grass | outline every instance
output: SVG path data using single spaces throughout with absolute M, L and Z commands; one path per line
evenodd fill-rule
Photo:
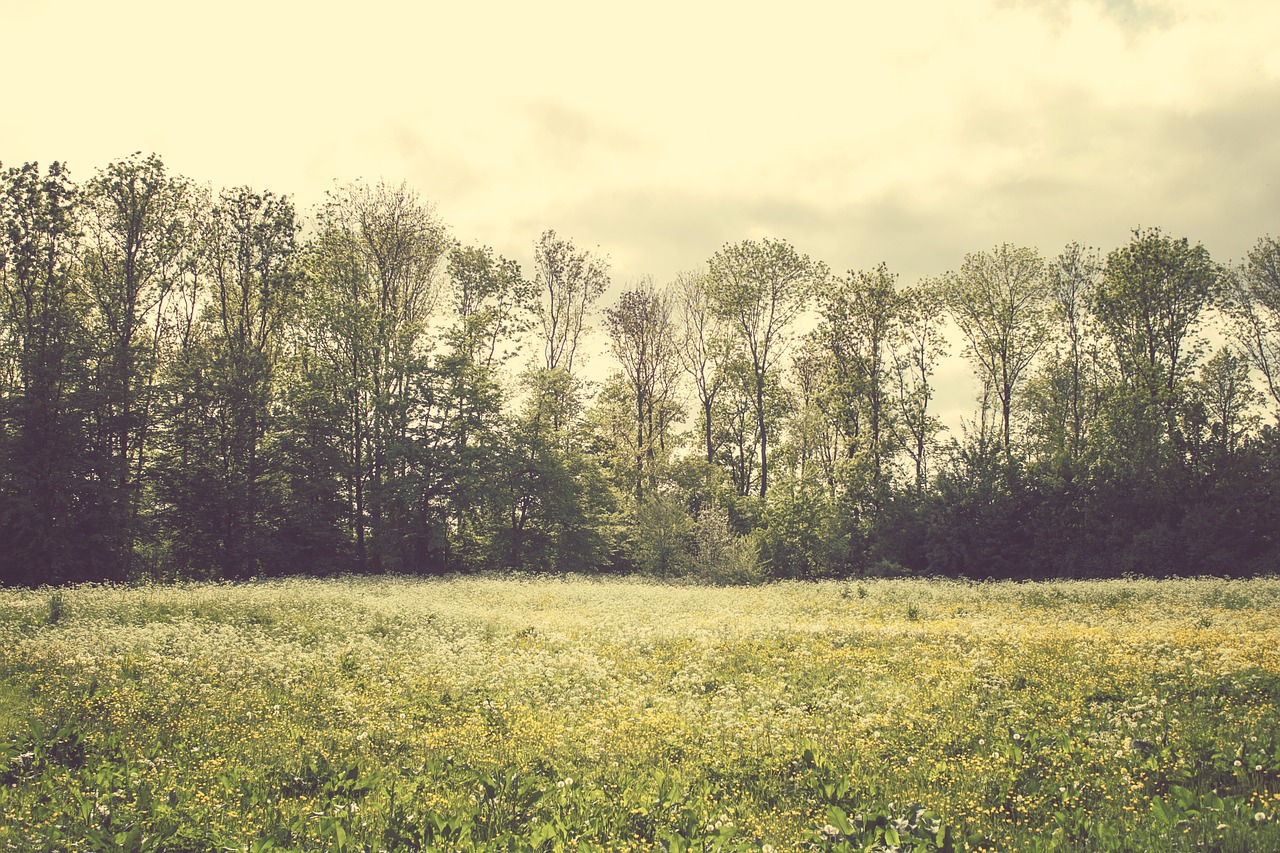
M 0 591 L 0 850 L 248 851 L 505 850 L 1280 850 L 1280 579 L 1065 582 L 1029 584 L 891 580 L 712 589 L 611 580 L 466 578 L 449 580 L 355 579 L 141 587 L 78 587 L 60 591 Z

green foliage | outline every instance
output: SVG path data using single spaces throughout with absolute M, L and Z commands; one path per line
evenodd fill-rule
M 104 530 L 100 485 L 87 476 L 92 461 L 84 425 L 92 403 L 88 400 L 83 322 L 86 306 L 75 276 L 74 260 L 79 239 L 75 218 L 76 190 L 64 165 L 54 162 L 43 172 L 34 162 L 0 171 L 0 366 L 0 539 L 6 544 L 0 553 L 0 582 L 29 584 L 59 583 L 98 577 L 114 568 L 78 531 L 88 521 L 92 530 Z
M 1202 245 L 1192 246 L 1186 238 L 1167 238 L 1158 228 L 1135 232 L 1129 245 L 1112 251 L 1107 258 L 1105 273 L 1091 301 L 1091 310 L 1113 351 L 1126 382 L 1148 393 L 1159 405 L 1170 407 L 1181 384 L 1188 378 L 1202 344 L 1196 335 L 1203 314 L 1219 291 L 1220 272 Z
M 708 263 L 707 291 L 712 309 L 737 339 L 741 358 L 748 371 L 750 410 L 754 416 L 755 435 L 759 451 L 759 494 L 762 500 L 767 497 L 769 478 L 769 446 L 773 432 L 768 415 L 769 389 L 777 383 L 778 365 L 792 332 L 791 324 L 807 306 L 818 287 L 828 277 L 825 266 L 800 253 L 786 241 L 766 238 L 760 241 L 749 240 L 724 246 Z
M 1020 462 L 1007 456 L 999 442 L 978 435 L 954 447 L 949 463 L 939 474 L 928 545 L 929 566 L 950 574 L 973 576 L 1008 577 L 1035 570 L 1035 562 L 1028 559 L 1031 552 L 1027 538 L 1032 532 L 1026 522 L 1031 506 L 1028 500 L 1028 482 Z
M 895 287 L 896 278 L 883 263 L 873 271 L 853 271 L 821 295 L 822 321 L 814 336 L 827 386 L 817 393 L 820 407 L 836 428 L 838 445 L 822 455 L 829 459 L 840 456 L 863 459 L 866 471 L 863 483 L 845 482 L 852 492 L 847 498 L 868 505 L 875 505 L 887 488 L 898 443 L 896 436 L 898 408 L 892 405 L 890 377 L 895 368 L 894 346 L 910 311 Z M 829 471 L 828 480 L 839 475 Z
M 1260 371 L 1274 406 L 1280 404 L 1280 240 L 1267 236 L 1260 239 L 1244 260 L 1227 279 L 1225 306 L 1227 312 L 1234 322 L 1234 337 L 1242 348 L 1252 367 Z
M 63 593 L 59 590 L 55 590 L 50 597 L 45 622 L 50 625 L 56 625 L 64 616 L 66 607 Z
M 763 548 L 770 574 L 777 578 L 810 578 L 836 575 L 850 558 L 848 541 L 856 534 L 840 530 L 841 520 L 851 518 L 841 514 L 826 490 L 812 480 L 796 480 L 788 478 L 774 485 L 765 510 Z
M 960 328 L 966 343 L 965 354 L 973 363 L 986 392 L 994 395 L 1000 408 L 1000 434 L 1002 448 L 1007 456 L 1011 455 L 1014 404 L 1034 360 L 1049 340 L 1049 284 L 1042 259 L 1034 249 L 1002 244 L 991 251 L 968 254 L 959 270 L 943 276 L 942 293 L 952 318 Z
M 655 290 L 651 282 L 622 294 L 616 306 L 605 310 L 606 328 L 610 337 L 612 352 L 622 368 L 621 376 L 625 384 L 628 428 L 622 431 L 623 443 L 629 452 L 632 482 L 627 490 L 634 494 L 638 513 L 647 492 L 655 490 L 675 443 L 673 429 L 681 414 L 677 401 L 679 365 L 671 298 Z
M 45 592 L 9 591 L 0 602 L 0 845 L 18 849 L 340 851 L 653 849 L 759 851 L 803 845 L 822 850 L 1108 850 L 1271 849 L 1280 838 L 1280 743 L 1276 719 L 1280 680 L 1273 668 L 1275 581 L 1163 581 L 962 584 L 904 579 L 714 589 L 566 578 L 418 580 L 346 579 L 140 588 L 84 587 L 67 591 L 75 604 L 54 627 L 41 623 Z M 1219 627 L 1191 627 L 1203 612 Z
M 572 376 L 578 347 L 584 333 L 587 313 L 608 287 L 608 260 L 576 248 L 572 241 L 557 235 L 555 231 L 549 229 L 542 234 L 535 247 L 536 284 L 540 296 L 538 323 L 543 345 L 543 359 L 541 366 L 548 371 L 561 370 Z
M 677 498 L 668 494 L 649 495 L 637 508 L 634 529 L 633 559 L 641 570 L 662 578 L 684 575 L 689 569 L 690 537 L 696 525 Z
M 495 523 L 492 539 L 492 565 L 499 568 L 560 572 L 604 565 L 612 546 L 606 521 L 616 509 L 616 499 L 591 445 L 591 436 L 579 421 L 581 384 L 563 369 L 533 371 L 526 376 L 530 392 L 525 408 L 512 427 L 509 455 L 503 461 L 494 497 Z
M 703 507 L 694 526 L 692 548 L 689 558 L 689 576 L 699 581 L 712 584 L 756 584 L 766 578 L 766 572 L 759 555 L 759 545 L 754 535 L 742 536 L 734 533 L 730 526 L 728 513 L 721 506 L 714 504 Z
M 1071 243 L 1049 264 L 1033 249 L 1005 246 L 968 255 L 953 273 L 903 288 L 884 264 L 839 279 L 779 238 L 731 242 L 666 288 L 642 279 L 603 314 L 618 371 L 600 387 L 574 372 L 608 281 L 608 261 L 548 229 L 533 248 L 531 280 L 516 261 L 454 242 L 432 208 L 403 183 L 337 187 L 304 234 L 289 198 L 247 188 L 203 190 L 141 152 L 110 164 L 78 187 L 63 164 L 28 164 L 0 171 L 0 542 L 0 583 L 33 586 L 73 582 L 243 578 L 292 573 L 627 570 L 720 582 L 912 573 L 1013 577 L 1143 574 L 1246 574 L 1274 568 L 1279 551 L 1280 432 L 1266 420 L 1255 380 L 1276 396 L 1278 246 L 1265 237 L 1231 270 L 1216 264 L 1202 247 L 1149 228 L 1106 255 Z M 972 432 L 943 443 L 932 389 L 948 314 L 957 323 L 984 390 Z M 1230 320 L 1233 342 L 1210 355 L 1204 334 L 1210 317 Z M 539 370 L 513 361 L 536 338 Z M 808 336 L 799 327 L 816 298 L 819 315 Z M 687 424 L 681 399 L 698 400 Z

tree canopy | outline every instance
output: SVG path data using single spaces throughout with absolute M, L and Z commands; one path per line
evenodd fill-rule
M 718 582 L 903 573 L 1022 577 L 1275 571 L 1280 554 L 1280 378 L 1280 247 L 1268 236 L 1237 262 L 1218 261 L 1193 240 L 1147 228 L 1107 253 L 1072 243 L 1055 255 L 1007 244 L 965 255 L 953 270 L 908 283 L 882 262 L 838 276 L 780 237 L 729 242 L 671 282 L 612 282 L 607 257 L 547 228 L 532 244 L 528 265 L 459 239 L 409 185 L 354 183 L 336 188 L 318 210 L 299 213 L 289 197 L 249 186 L 211 191 L 170 172 L 159 156 L 138 154 L 107 165 L 78 185 L 64 163 L 0 169 L 0 542 L 0 583 L 26 584 L 344 572 L 633 571 Z M 935 410 L 939 364 L 953 351 L 964 354 L 982 388 L 973 422 L 951 433 Z

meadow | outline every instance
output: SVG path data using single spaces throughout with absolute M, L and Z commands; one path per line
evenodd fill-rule
M 908 579 L 708 588 L 611 579 L 466 577 L 440 580 L 385 578 L 0 591 L 0 851 L 583 851 L 1280 850 L 1280 578 L 972 583 Z

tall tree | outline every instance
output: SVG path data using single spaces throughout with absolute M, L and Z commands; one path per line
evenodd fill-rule
M 1097 404 L 1095 358 L 1088 309 L 1102 275 L 1103 263 L 1097 251 L 1072 242 L 1049 266 L 1048 271 L 1053 311 L 1066 342 L 1066 353 L 1059 360 L 1064 367 L 1067 380 L 1065 449 L 1070 459 L 1077 459 L 1083 451 L 1087 426 L 1096 412 Z
M 542 346 L 542 359 L 523 376 L 528 392 L 525 405 L 514 419 L 501 501 L 506 521 L 497 538 L 507 566 L 563 569 L 599 561 L 602 551 L 600 515 L 611 505 L 597 457 L 585 451 L 590 441 L 579 420 L 583 409 L 579 379 L 575 374 L 580 344 L 587 329 L 587 318 L 609 283 L 607 261 L 581 249 L 548 229 L 535 245 L 535 283 L 539 296 L 536 327 Z
M 535 291 L 516 262 L 497 256 L 489 248 L 455 247 L 449 253 L 448 268 L 455 322 L 444 334 L 447 347 L 424 373 L 420 393 L 424 404 L 418 413 L 415 436 L 430 466 L 418 464 L 416 473 L 422 481 L 424 527 L 433 534 L 433 541 L 422 542 L 437 564 L 458 568 L 501 566 L 502 556 L 493 544 L 502 531 L 505 508 L 501 484 L 511 457 L 504 404 L 503 366 L 519 353 L 521 336 L 531 327 Z
M 821 296 L 822 319 L 818 332 L 828 353 L 838 411 L 837 420 L 844 435 L 849 459 L 862 457 L 867 471 L 869 498 L 874 507 L 882 497 L 886 486 L 886 462 L 893 454 L 893 410 L 889 404 L 889 379 L 893 366 L 892 344 L 902 318 L 903 305 L 896 289 L 896 278 L 883 263 L 873 271 L 850 271 L 847 278 L 836 280 Z
M 1220 272 L 1202 245 L 1192 246 L 1186 238 L 1171 239 L 1158 229 L 1136 230 L 1129 244 L 1109 253 L 1104 274 L 1089 305 L 1100 332 L 1112 349 L 1122 380 L 1148 414 L 1160 420 L 1166 438 L 1178 445 L 1178 412 L 1184 388 L 1205 345 L 1197 333 L 1204 314 L 1218 291 Z
M 797 480 L 802 481 L 816 478 L 822 482 L 831 498 L 836 497 L 838 486 L 842 485 L 839 475 L 848 455 L 845 449 L 849 423 L 839 415 L 842 397 L 833 380 L 835 370 L 825 336 L 819 332 L 803 336 L 793 359 L 791 371 L 795 402 L 789 429 L 789 464 Z
M 712 441 L 717 449 L 716 462 L 727 468 L 738 495 L 744 497 L 758 493 L 760 488 L 760 454 L 761 432 L 757 409 L 755 376 L 750 361 L 741 352 L 732 354 L 723 366 L 724 382 L 713 412 L 713 420 L 716 426 Z M 765 431 L 776 435 L 783 424 L 782 415 L 786 409 L 785 388 L 779 381 L 768 382 L 764 398 Z
M 1268 236 L 1260 239 L 1230 278 L 1228 309 L 1236 322 L 1236 337 L 1253 367 L 1262 373 L 1269 393 L 1275 405 L 1280 406 L 1280 240 Z
M 84 551 L 88 538 L 78 534 L 103 530 L 102 520 L 87 517 L 94 499 L 85 492 L 86 461 L 83 450 L 83 402 L 77 399 L 84 378 L 77 374 L 84 362 L 81 329 L 85 312 L 73 270 L 79 238 L 75 220 L 76 190 L 65 167 L 55 161 L 42 173 L 38 164 L 29 163 L 0 172 L 0 327 L 8 370 L 0 395 L 0 540 L 0 580 L 28 584 L 96 578 L 100 555 Z
M 304 313 L 300 321 L 291 324 L 279 373 L 279 388 L 270 440 L 274 474 L 280 482 L 279 511 L 272 533 L 276 553 L 274 564 L 280 572 L 322 574 L 351 570 L 356 564 L 350 529 L 349 505 L 345 493 L 347 469 L 344 453 L 348 428 L 346 401 L 338 392 L 340 385 L 331 362 L 314 349 Z
M 1220 477 L 1231 474 L 1227 463 L 1239 454 L 1245 439 L 1257 427 L 1259 419 L 1256 408 L 1261 396 L 1251 382 L 1249 361 L 1242 355 L 1225 346 L 1216 352 L 1204 365 L 1189 387 L 1191 402 L 1190 420 L 1200 434 L 1194 438 L 1207 449 L 1205 468 Z
M 683 272 L 678 275 L 673 285 L 678 306 L 681 330 L 677 352 L 681 365 L 692 382 L 698 399 L 706 463 L 714 463 L 716 450 L 714 438 L 713 417 L 718 396 L 726 381 L 725 365 L 731 349 L 730 331 L 721 316 L 716 313 L 711 302 L 706 274 L 701 272 Z
M 931 381 L 937 361 L 949 353 L 942 323 L 943 313 L 943 298 L 933 283 L 925 282 L 900 292 L 902 316 L 894 338 L 894 396 L 899 427 L 897 438 L 913 464 L 916 495 L 922 495 L 928 480 L 929 459 L 943 428 L 938 418 L 929 411 L 933 396 L 933 386 Z
M 708 267 L 708 290 L 714 310 L 731 327 L 741 343 L 750 364 L 760 463 L 759 492 L 762 499 L 766 497 L 769 483 L 769 450 L 770 436 L 767 386 L 777 381 L 777 370 L 791 340 L 793 322 L 807 306 L 819 283 L 825 280 L 827 274 L 824 266 L 799 253 L 788 242 L 766 238 L 761 241 L 747 241 L 726 245 L 711 258 Z
M 543 367 L 548 370 L 561 369 L 572 376 L 579 343 L 586 328 L 586 316 L 609 284 L 608 262 L 588 252 L 577 250 L 571 241 L 558 237 L 554 229 L 544 232 L 535 247 L 536 282 L 542 295 L 539 315 L 544 351 Z
M 656 485 L 658 466 L 663 462 L 675 413 L 674 399 L 679 368 L 670 297 L 665 293 L 656 291 L 651 281 L 646 280 L 637 287 L 622 294 L 616 305 L 606 310 L 606 325 L 614 355 L 621 367 L 629 388 L 633 414 L 635 477 L 633 488 L 637 506 L 643 503 L 646 483 L 652 488 Z
M 97 474 L 109 494 L 113 523 L 104 538 L 121 563 L 125 574 L 133 574 L 144 478 L 151 448 L 152 407 L 162 345 L 172 327 L 167 323 L 170 295 L 181 287 L 196 248 L 188 182 L 169 175 L 159 156 L 137 154 L 103 168 L 87 185 L 81 215 L 85 237 L 80 266 L 91 309 L 88 326 L 91 361 L 95 364 L 93 413 Z
M 453 307 L 458 321 L 451 335 L 456 351 L 474 365 L 486 368 L 505 362 L 516 353 L 519 336 L 531 327 L 530 309 L 537 297 L 535 286 L 524 278 L 518 263 L 495 254 L 488 248 L 455 246 L 449 253 L 448 274 L 453 290 Z
M 1003 244 L 991 251 L 966 255 L 960 269 L 943 275 L 941 287 L 951 315 L 965 338 L 965 352 L 978 370 L 979 377 L 995 396 L 1000 408 L 1000 437 L 1006 459 L 1012 456 L 1012 416 L 1015 397 L 1027 377 L 1030 366 L 1049 338 L 1049 291 L 1042 260 L 1033 249 Z
M 168 404 L 170 436 L 162 479 L 168 519 L 176 529 L 176 558 L 187 566 L 225 577 L 243 577 L 266 568 L 272 522 L 277 512 L 266 442 L 271 426 L 285 328 L 296 301 L 297 279 L 294 262 L 297 228 L 293 206 L 288 199 L 240 188 L 222 191 L 205 224 L 204 251 L 209 291 L 200 329 L 174 365 Z
M 425 362 L 428 322 L 436 302 L 438 277 L 450 248 L 445 228 L 430 207 L 404 184 L 370 186 L 357 182 L 335 191 L 321 213 L 318 232 L 307 253 L 314 297 L 317 351 L 328 360 L 347 412 L 343 442 L 351 525 L 361 568 L 380 572 L 397 537 L 391 530 L 413 525 L 415 500 L 404 494 L 394 503 L 388 485 L 409 472 L 412 454 L 410 430 Z

